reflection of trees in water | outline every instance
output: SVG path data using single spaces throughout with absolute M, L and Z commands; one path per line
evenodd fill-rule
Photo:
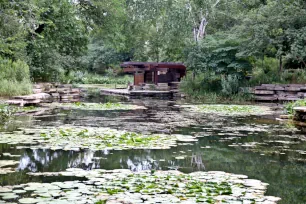
M 51 171 L 49 172 L 58 171 L 63 171 L 69 168 L 74 168 L 81 167 L 85 169 L 98 168 L 100 166 L 93 166 L 92 160 L 94 156 L 94 152 L 89 150 L 84 152 L 64 151 L 39 150 L 38 150 L 26 150 L 20 159 L 20 163 L 17 170 L 24 170 L 33 172 L 42 171 L 46 172 Z
M 24 171 L 22 170 L 34 172 L 41 171 L 47 172 L 62 171 L 68 168 L 98 169 L 129 169 L 133 171 L 138 171 L 156 169 L 154 170 L 184 169 L 188 169 L 188 171 L 192 171 L 205 170 L 201 154 L 196 154 L 187 157 L 183 160 L 176 160 L 169 150 L 144 150 L 122 151 L 114 151 L 110 153 L 109 151 L 98 151 L 96 152 L 88 150 L 83 152 L 65 151 L 37 150 L 26 150 L 20 159 L 20 163 L 17 170 Z
M 194 167 L 199 170 L 205 170 L 205 166 L 202 159 L 202 155 L 197 155 L 193 154 L 191 157 L 191 166 Z
M 306 200 L 305 196 L 306 180 L 305 174 L 306 170 L 305 165 L 301 165 L 275 156 L 260 156 L 260 154 L 228 147 L 226 143 L 217 143 L 217 141 L 209 141 L 209 138 L 203 138 L 197 143 L 191 146 L 178 146 L 168 150 L 142 150 L 120 151 L 99 151 L 95 152 L 89 151 L 80 152 L 66 151 L 34 150 L 26 150 L 20 160 L 20 170 L 30 171 L 34 170 L 47 172 L 54 171 L 62 171 L 68 168 L 73 167 L 88 169 L 94 168 L 109 169 L 130 169 L 135 171 L 155 169 L 160 170 L 178 169 L 186 173 L 202 170 L 213 171 L 222 171 L 239 174 L 247 175 L 251 178 L 261 180 L 270 184 L 268 191 L 269 195 L 281 196 L 284 200 L 284 203 L 297 203 L 297 196 L 299 200 Z M 174 157 L 186 154 L 185 159 L 178 160 Z M 201 149 L 201 146 L 206 146 L 211 145 L 211 149 Z M 24 179 L 21 174 L 13 174 L 19 179 Z M 8 151 L 9 146 L 3 146 L 3 151 Z M 12 178 L 11 174 L 5 178 Z M 179 153 L 182 151 L 186 153 Z
M 15 116 L 11 119 L 7 121 L 3 122 L 3 120 L 0 124 L 0 132 L 11 132 L 17 130 L 19 128 L 30 127 L 32 125 L 33 121 L 33 117 L 32 116 L 28 116 L 24 115 L 22 116 Z

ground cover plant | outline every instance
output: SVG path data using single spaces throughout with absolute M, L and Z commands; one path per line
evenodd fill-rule
M 114 103 L 109 102 L 105 103 L 91 103 L 75 102 L 77 103 L 55 104 L 56 107 L 66 107 L 74 109 L 89 110 L 129 110 L 142 109 L 146 109 L 146 108 L 142 106 L 132 105 L 130 104 Z
M 112 149 L 120 150 L 125 149 L 168 149 L 172 146 L 177 146 L 176 142 L 181 139 L 178 137 L 162 134 L 142 134 L 131 132 L 123 131 L 107 128 L 79 127 L 58 127 L 60 128 L 32 129 L 25 129 L 21 131 L 17 131 L 13 134 L 1 134 L 0 143 L 19 144 L 25 144 L 30 145 L 31 148 L 46 148 L 56 150 L 56 149 L 73 150 L 79 151 L 81 149 L 103 150 L 107 149 L 111 150 Z
M 208 104 L 204 105 L 186 105 L 180 106 L 194 112 L 197 112 L 211 114 L 223 115 L 232 116 L 239 116 L 258 115 L 266 115 L 271 113 L 271 109 L 268 107 L 263 106 L 245 105 L 223 105 L 221 104 L 217 105 Z
M 146 171 L 134 173 L 129 170 L 97 170 L 85 171 L 81 169 L 67 169 L 67 171 L 62 172 L 28 173 L 35 176 L 43 175 L 46 176 L 70 176 L 85 177 L 89 180 L 82 182 L 78 181 L 45 183 L 30 183 L 17 186 L 0 187 L 0 198 L 8 201 L 16 199 L 21 203 L 30 203 L 59 202 L 63 203 L 76 202 L 102 203 L 113 202 L 117 203 L 122 201 L 136 203 L 166 203 L 194 203 L 210 203 L 242 201 L 249 202 L 265 202 L 273 204 L 281 199 L 274 197 L 264 196 L 267 184 L 263 183 L 258 180 L 247 179 L 248 176 L 231 174 L 223 172 L 197 172 L 189 174 L 184 174 L 177 171 Z

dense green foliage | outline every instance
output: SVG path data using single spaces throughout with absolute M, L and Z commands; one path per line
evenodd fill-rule
M 15 109 L 9 106 L 4 104 L 0 104 L 0 122 L 3 123 L 10 119 L 13 115 L 15 113 Z
M 221 93 L 227 95 L 237 94 L 237 87 L 243 85 L 265 83 L 305 83 L 306 50 L 305 46 L 306 34 L 306 3 L 301 0 L 271 0 L 235 1 L 213 0 L 202 1 L 194 0 L 157 0 L 153 1 L 133 0 L 81 0 L 77 1 L 33 0 L 26 1 L 16 0 L 0 0 L 0 57 L 29 65 L 31 78 L 36 81 L 79 81 L 71 78 L 78 78 L 78 73 L 90 73 L 103 75 L 111 69 L 115 74 L 119 73 L 119 64 L 123 61 L 167 61 L 184 62 L 196 78 L 200 78 L 202 82 L 190 76 L 190 84 L 199 83 L 209 88 L 200 87 L 206 92 Z M 296 69 L 300 71 L 286 71 L 286 69 Z M 246 80 L 247 76 L 252 76 L 251 81 Z
M 294 102 L 290 102 L 286 104 L 285 109 L 287 113 L 287 114 L 292 115 L 294 115 L 295 111 L 294 110 L 295 107 L 302 107 L 306 106 L 306 101 L 304 98 L 303 100 L 299 100 Z
M 30 80 L 29 66 L 21 60 L 13 61 L 9 59 L 4 59 L 0 57 L 0 89 L 0 95 L 5 96 L 19 95 L 31 93 L 32 92 L 32 88 Z

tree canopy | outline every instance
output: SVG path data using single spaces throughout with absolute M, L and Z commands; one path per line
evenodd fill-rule
M 251 1 L 243 0 L 153 0 L 81 0 L 75 1 L 65 0 L 61 1 L 51 0 L 0 0 L 0 56 L 14 61 L 20 60 L 29 65 L 32 77 L 38 80 L 56 80 L 60 75 L 65 74 L 73 70 L 83 70 L 103 73 L 107 68 L 117 66 L 122 61 L 136 60 L 143 61 L 173 61 L 186 63 L 190 69 L 199 72 L 210 70 L 222 74 L 245 74 L 251 71 L 251 66 L 257 60 L 267 57 L 279 60 L 279 68 L 305 68 L 306 64 L 305 36 L 306 24 L 306 2 L 301 0 L 255 0 Z

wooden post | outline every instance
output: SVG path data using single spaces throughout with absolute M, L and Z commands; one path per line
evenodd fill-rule
M 134 82 L 133 84 L 135 87 L 136 83 L 136 73 L 138 72 L 134 72 L 133 77 L 134 75 Z
M 154 82 L 157 86 L 158 82 L 158 71 L 154 71 Z

